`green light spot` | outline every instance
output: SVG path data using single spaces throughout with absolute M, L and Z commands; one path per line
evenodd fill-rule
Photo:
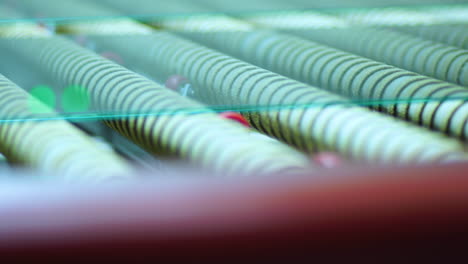
M 62 108 L 65 113 L 84 112 L 89 109 L 90 102 L 88 94 L 86 90 L 80 86 L 76 85 L 72 85 L 65 88 L 62 95 Z
M 35 87 L 30 90 L 30 96 L 28 102 L 29 108 L 32 113 L 51 113 L 55 107 L 56 100 L 54 91 L 49 87 L 44 85 L 40 85 Z

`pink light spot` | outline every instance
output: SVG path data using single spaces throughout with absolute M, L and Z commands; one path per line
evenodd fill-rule
M 186 84 L 188 83 L 188 79 L 180 75 L 172 75 L 166 80 L 165 85 L 167 88 L 178 91 L 177 90 L 184 84 Z
M 315 155 L 314 155 L 312 159 L 314 163 L 315 163 L 322 167 L 327 168 L 336 168 L 341 166 L 344 162 L 343 160 L 338 154 L 329 152 L 323 152 Z

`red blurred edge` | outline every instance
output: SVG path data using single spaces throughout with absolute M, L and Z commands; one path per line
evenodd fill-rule
M 359 168 L 315 171 L 306 176 L 293 177 L 289 180 L 271 178 L 232 180 L 216 180 L 171 191 L 146 183 L 142 186 L 135 185 L 104 193 L 95 188 L 54 194 L 50 191 L 24 197 L 20 195 L 0 204 L 0 258 L 30 262 L 60 260 L 75 260 L 83 258 L 125 261 L 134 263 L 151 262 L 158 259 L 180 260 L 185 259 L 234 259 L 246 257 L 270 258 L 307 256 L 312 259 L 350 257 L 364 258 L 380 254 L 390 257 L 412 255 L 431 257 L 442 252 L 459 250 L 466 244 L 468 232 L 468 163 L 451 165 L 388 169 L 376 168 Z M 316 180 L 335 176 L 337 180 Z

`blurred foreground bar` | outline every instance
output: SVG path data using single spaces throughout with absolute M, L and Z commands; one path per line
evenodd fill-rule
M 148 262 L 163 258 L 174 260 L 189 259 L 240 259 L 252 254 L 263 259 L 305 254 L 311 257 L 336 257 L 353 256 L 362 259 L 380 252 L 391 258 L 404 254 L 430 256 L 443 254 L 439 247 L 451 248 L 457 239 L 466 240 L 468 215 L 468 164 L 456 164 L 449 166 L 425 167 L 399 169 L 365 168 L 346 168 L 334 170 L 315 171 L 309 175 L 294 177 L 272 177 L 247 181 L 236 179 L 174 180 L 108 187 L 62 186 L 41 184 L 31 185 L 21 183 L 0 185 L 0 256 L 23 261 L 43 261 L 75 259 L 136 260 Z

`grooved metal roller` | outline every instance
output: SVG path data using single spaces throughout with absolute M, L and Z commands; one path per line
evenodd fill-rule
M 341 159 L 357 163 L 395 165 L 467 161 L 466 142 L 468 134 L 468 57 L 463 37 L 465 22 L 462 16 L 447 16 L 453 9 L 420 9 L 412 7 L 334 10 L 323 4 L 304 1 L 258 1 L 258 12 L 233 11 L 249 2 L 228 3 L 206 0 L 195 3 L 183 0 L 166 2 L 148 1 L 66 1 L 48 0 L 47 5 L 37 1 L 21 0 L 0 8 L 5 20 L 0 26 L 0 54 L 9 65 L 0 65 L 0 73 L 5 74 L 3 93 L 1 151 L 8 159 L 36 167 L 45 167 L 86 175 L 78 170 L 93 171 L 92 167 L 128 175 L 137 159 L 156 160 L 168 167 L 175 160 L 227 175 L 294 173 L 321 166 L 316 161 L 332 160 L 338 164 Z M 44 142 L 74 142 L 73 137 L 96 144 L 80 143 L 62 149 L 71 155 L 69 160 L 54 161 L 61 152 L 27 142 L 44 136 Z M 39 115 L 24 105 L 30 98 L 49 112 L 54 121 L 35 122 Z M 73 155 L 80 156 L 81 151 L 101 151 L 88 161 L 102 165 L 73 162 Z M 430 33 L 456 25 L 449 35 Z M 293 10 L 296 5 L 309 6 L 310 10 Z M 115 141 L 116 133 L 123 135 L 127 141 Z M 15 119 L 21 120 L 22 126 L 8 122 Z M 11 98 L 21 98 L 22 108 Z M 262 10 L 266 3 L 273 10 Z M 399 17 L 412 16 L 397 23 Z

